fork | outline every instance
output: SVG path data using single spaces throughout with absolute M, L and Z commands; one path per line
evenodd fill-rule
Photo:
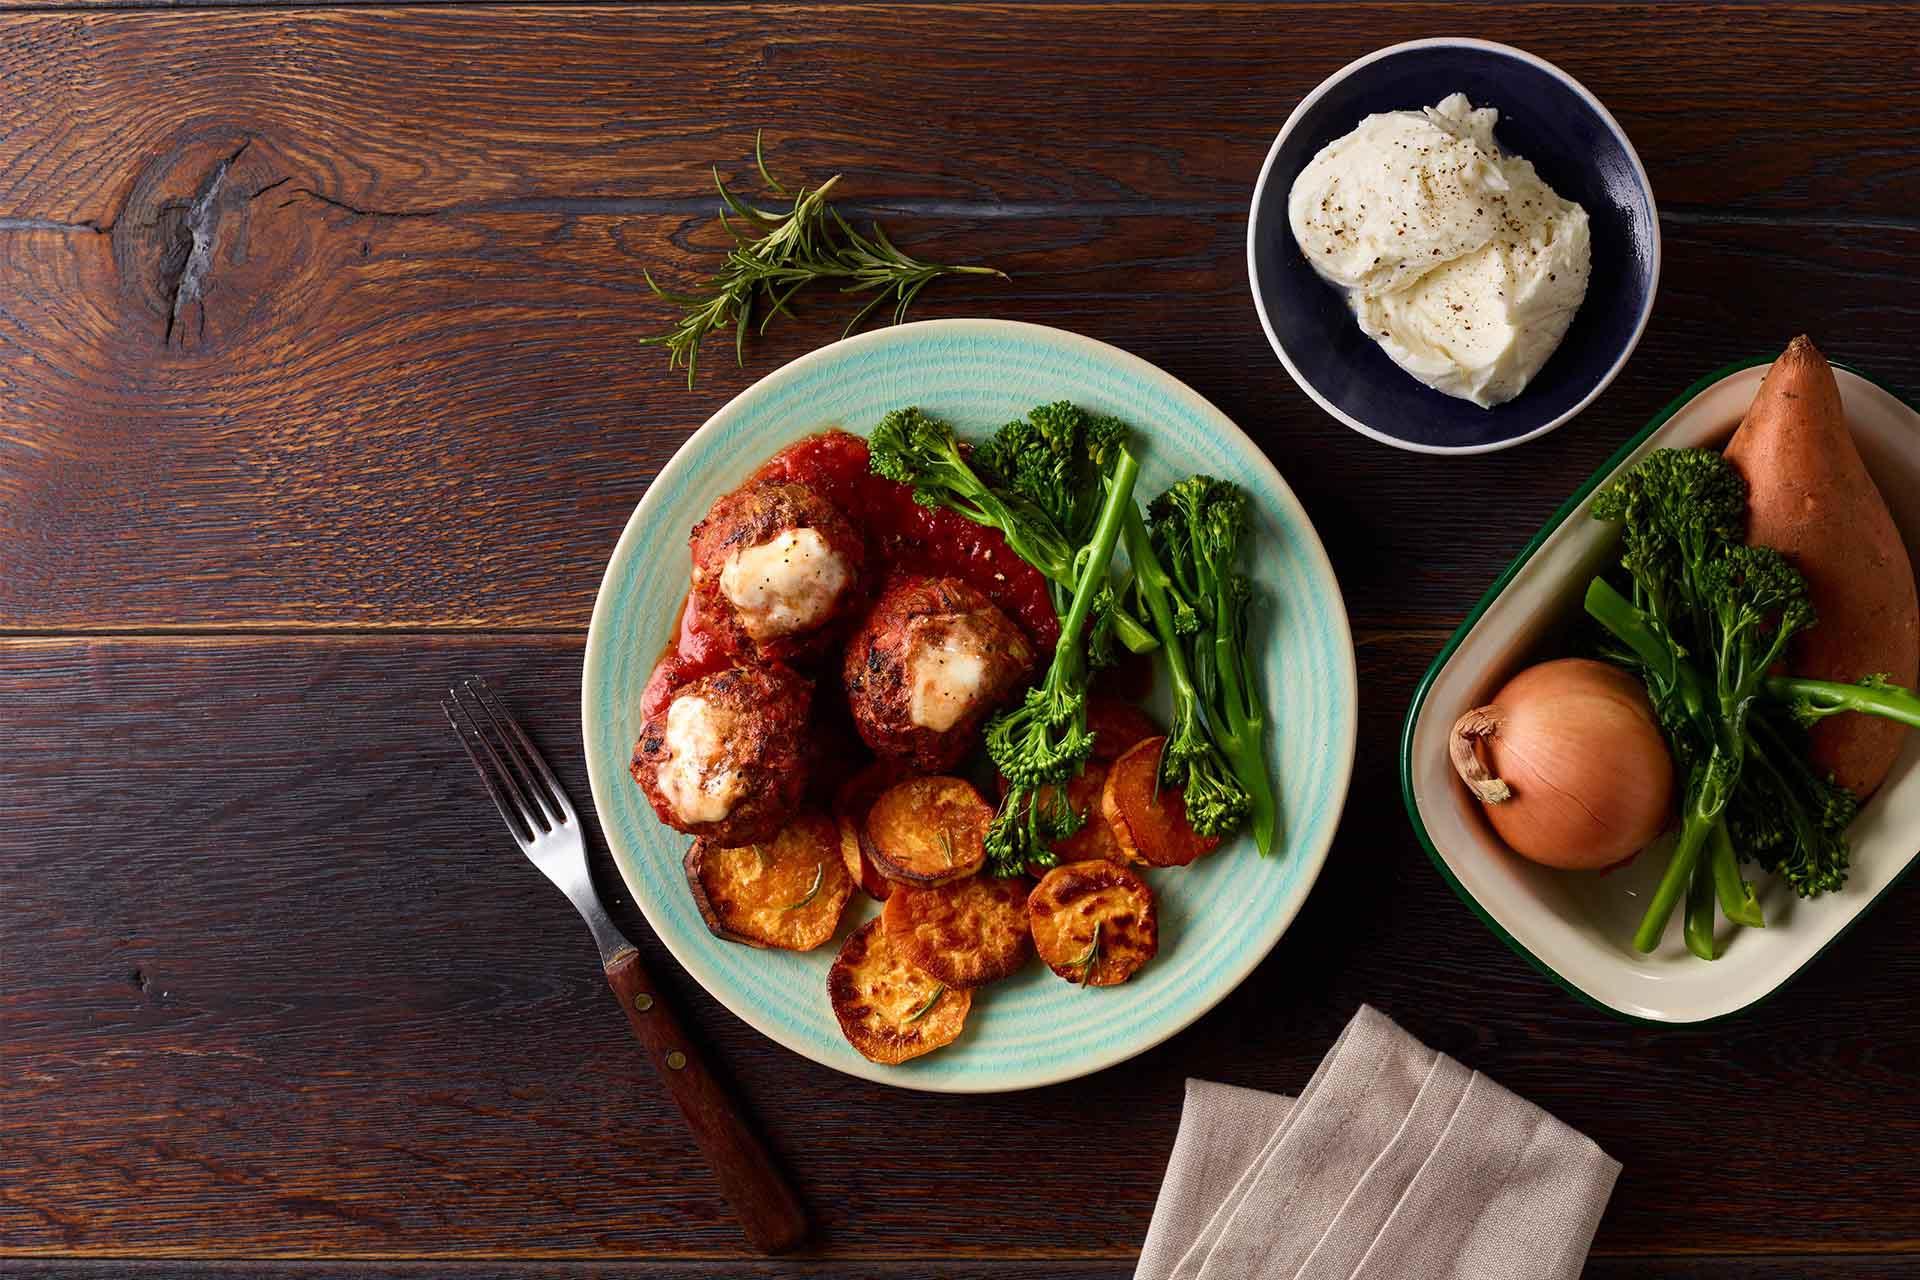
M 537 868 L 565 894 L 585 920 L 597 944 L 606 976 L 635 1034 L 684 1117 L 751 1245 L 766 1253 L 781 1253 L 799 1244 L 809 1230 L 802 1209 L 739 1106 L 710 1073 L 643 966 L 639 952 L 610 920 L 592 884 L 580 819 L 557 778 L 522 729 L 482 679 L 470 677 L 450 690 L 441 705 L 517 843 Z

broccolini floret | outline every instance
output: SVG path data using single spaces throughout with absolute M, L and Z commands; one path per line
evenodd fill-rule
M 1103 471 L 1125 445 L 1127 427 L 1113 418 L 1092 418 L 1068 404 L 1037 408 L 1028 418 L 1009 424 L 967 456 L 951 426 L 914 406 L 886 414 L 867 439 L 872 471 L 913 488 L 913 500 L 925 506 L 951 509 L 973 522 L 1000 530 L 1016 554 L 1049 580 L 1056 612 L 1064 617 L 1078 581 L 1076 555 L 1089 541 L 1101 503 Z M 1125 646 L 1136 652 L 1150 651 L 1157 641 L 1142 623 L 1120 611 L 1102 624 Z M 1117 597 L 1104 597 L 1109 610 Z
M 1265 746 L 1266 715 L 1257 672 L 1250 664 L 1248 647 L 1252 584 L 1236 564 L 1249 527 L 1249 501 L 1238 485 L 1197 474 L 1172 486 L 1149 505 L 1149 534 L 1155 556 L 1173 581 L 1173 631 L 1181 638 L 1211 741 L 1232 772 L 1257 844 L 1263 854 L 1271 852 L 1278 834 L 1278 806 Z M 1188 769 L 1189 778 L 1199 777 L 1204 799 L 1213 782 L 1207 770 Z M 1230 796 L 1218 799 L 1223 814 L 1236 806 Z M 1190 814 L 1195 806 L 1191 788 L 1186 799 Z M 1170 742 L 1168 758 L 1180 760 Z
M 1096 602 L 1106 590 L 1109 565 L 1127 519 L 1139 519 L 1132 494 L 1138 473 L 1138 461 L 1122 445 L 1114 450 L 1111 473 L 1103 482 L 1103 502 L 1081 561 L 1079 577 L 1061 625 L 1061 633 L 1044 679 L 1026 693 L 1019 707 L 996 714 L 988 723 L 984 737 L 988 756 L 1011 785 L 984 839 L 990 872 L 1002 876 L 1022 874 L 1030 864 L 1051 865 L 1057 860 L 1050 844 L 1076 830 L 1083 820 L 1066 801 L 1066 783 L 1083 768 L 1094 743 L 1086 721 L 1086 685 L 1089 672 L 1086 640 Z
M 1799 893 L 1810 894 L 1839 886 L 1848 863 L 1842 812 L 1833 784 L 1814 778 L 1797 747 L 1772 729 L 1767 676 L 1795 636 L 1817 622 L 1804 579 L 1778 551 L 1743 544 L 1746 486 L 1734 467 L 1715 451 L 1663 449 L 1649 455 L 1595 498 L 1595 518 L 1621 521 L 1621 564 L 1631 582 L 1631 601 L 1597 577 L 1586 594 L 1587 611 L 1626 648 L 1645 681 L 1685 776 L 1681 835 L 1634 939 L 1643 952 L 1655 948 L 1674 909 L 1694 879 L 1710 877 L 1721 909 L 1731 921 L 1752 925 L 1763 923 L 1753 891 L 1738 874 L 1737 855 L 1781 870 Z M 1694 891 L 1685 937 L 1696 954 L 1714 959 L 1710 930 L 1697 919 L 1703 888 Z M 1732 839 L 1715 838 L 1722 824 Z
M 1126 538 L 1138 596 L 1159 634 L 1171 691 L 1172 713 L 1160 764 L 1160 781 L 1183 788 L 1186 819 L 1201 835 L 1224 835 L 1238 828 L 1248 816 L 1252 800 L 1210 730 L 1203 709 L 1204 701 L 1188 651 L 1207 635 L 1199 621 L 1201 609 L 1189 600 L 1162 560 L 1151 534 L 1137 509 L 1128 513 Z M 1183 614 L 1195 620 L 1192 632 L 1183 631 L 1175 619 Z

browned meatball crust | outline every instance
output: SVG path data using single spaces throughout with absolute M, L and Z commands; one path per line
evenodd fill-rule
M 821 654 L 864 599 L 865 538 L 840 511 L 812 488 L 793 483 L 755 482 L 719 498 L 691 534 L 692 590 L 698 595 L 702 613 L 734 654 L 745 660 L 786 661 Z
M 950 769 L 967 754 L 985 717 L 1024 686 L 1033 668 L 1033 647 L 1016 625 L 978 590 L 955 578 L 912 576 L 892 580 L 852 636 L 844 657 L 843 678 L 857 729 L 871 749 L 926 773 Z
M 738 666 L 698 679 L 676 690 L 662 709 L 644 722 L 629 769 L 663 823 L 730 848 L 773 838 L 799 808 L 807 782 L 806 732 L 812 693 L 811 683 L 783 666 Z

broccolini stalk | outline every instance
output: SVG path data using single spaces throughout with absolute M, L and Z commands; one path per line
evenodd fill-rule
M 1769 697 L 1788 706 L 1795 718 L 1805 726 L 1831 715 L 1852 711 L 1890 719 L 1920 729 L 1920 695 L 1894 683 L 1885 674 L 1876 674 L 1853 684 L 1791 677 L 1772 677 L 1764 683 Z
M 1139 470 L 1138 461 L 1121 445 L 1106 484 L 1105 495 L 1046 677 L 1027 692 L 1020 706 L 993 716 L 984 736 L 989 757 L 1011 786 L 984 839 L 991 873 L 1003 876 L 1021 874 L 1030 862 L 1050 866 L 1057 860 L 1050 847 L 1053 840 L 1071 834 L 1082 820 L 1064 800 L 1065 784 L 1083 767 L 1094 741 L 1086 728 L 1086 685 L 1088 668 L 1084 638 L 1098 597 L 1107 589 L 1108 568 L 1128 514 L 1139 519 L 1132 494 Z M 1053 802 L 1044 802 L 1041 792 L 1052 786 Z
M 979 459 L 993 464 L 986 477 L 967 459 L 951 426 L 917 408 L 910 407 L 889 412 L 868 437 L 871 471 L 912 488 L 914 501 L 926 507 L 951 509 L 972 522 L 1000 530 L 1015 553 L 1053 583 L 1056 613 L 1078 585 L 1076 554 L 1084 549 L 1073 531 L 1060 528 L 1049 511 L 1074 511 L 1078 500 L 1068 485 L 1097 486 L 1110 458 L 1124 447 L 1124 425 L 1104 418 L 1097 429 L 1077 439 L 1073 447 L 1094 461 L 1090 469 L 1079 467 L 1083 459 L 1062 460 L 1058 436 L 1053 438 L 1054 461 L 1059 464 L 1051 485 L 1060 492 L 1050 494 L 1047 481 L 1039 478 L 1043 447 L 1034 433 L 1005 440 L 1016 424 L 1011 424 L 980 448 Z M 1133 652 L 1149 652 L 1158 642 L 1140 622 L 1115 608 L 1110 624 L 1114 635 Z M 1001 484 L 989 484 L 1003 466 L 1011 473 Z M 1024 455 L 1028 469 L 1015 471 L 1011 459 Z
M 1154 550 L 1151 537 L 1137 509 L 1129 507 L 1126 522 L 1127 545 L 1138 592 L 1159 635 L 1170 682 L 1173 711 L 1160 766 L 1160 781 L 1182 787 L 1187 820 L 1200 835 L 1225 835 L 1237 829 L 1247 818 L 1251 800 L 1210 734 L 1202 713 L 1202 701 L 1182 638 L 1193 635 L 1199 624 L 1196 611 L 1183 597 Z
M 1697 864 L 1693 870 L 1687 894 L 1683 930 L 1683 938 L 1690 952 L 1702 959 L 1711 961 L 1719 957 L 1714 935 L 1715 923 L 1715 895 L 1713 874 L 1705 864 Z M 1722 829 L 1716 823 L 1714 831 Z
M 1738 856 L 1732 843 L 1724 816 L 1713 825 L 1708 838 L 1709 872 L 1715 896 L 1723 913 L 1733 922 L 1750 927 L 1765 927 L 1765 919 L 1752 886 L 1741 876 Z
M 1273 851 L 1280 816 L 1265 746 L 1266 715 L 1256 673 L 1247 667 L 1249 615 L 1253 592 L 1251 582 L 1235 565 L 1248 525 L 1248 502 L 1243 490 L 1229 482 L 1197 474 L 1171 487 L 1149 505 L 1150 534 L 1156 555 L 1195 615 L 1194 628 L 1184 640 L 1211 736 L 1248 798 L 1249 825 L 1262 855 Z
M 1785 643 L 1786 620 L 1769 640 L 1747 618 L 1774 596 L 1773 563 L 1762 556 L 1713 574 L 1715 596 L 1700 605 L 1723 624 L 1716 651 L 1723 653 L 1713 695 L 1705 695 L 1706 682 L 1651 615 L 1634 607 L 1602 578 L 1591 582 L 1586 597 L 1587 611 L 1642 660 L 1644 674 L 1686 775 L 1681 838 L 1636 932 L 1634 945 L 1643 952 L 1656 949 L 1677 902 L 1687 891 L 1704 847 L 1739 785 L 1747 747 L 1746 718 L 1755 691 L 1767 667 L 1757 657 Z M 1765 922 L 1749 885 L 1728 883 L 1720 890 L 1721 908 L 1736 923 L 1756 924 Z M 1686 711 L 1691 698 L 1713 698 L 1702 718 Z M 1708 736 L 1700 741 L 1703 718 Z
M 1665 448 L 1651 453 L 1594 498 L 1594 517 L 1621 522 L 1621 566 L 1631 578 L 1631 601 L 1599 577 L 1589 585 L 1585 609 L 1627 650 L 1615 659 L 1640 671 L 1686 784 L 1679 843 L 1634 938 L 1642 951 L 1655 948 L 1681 895 L 1688 895 L 1687 942 L 1696 953 L 1712 959 L 1712 903 L 1736 924 L 1761 924 L 1758 902 L 1738 871 L 1742 856 L 1780 873 L 1801 896 L 1841 887 L 1850 857 L 1845 831 L 1858 808 L 1852 793 L 1809 767 L 1802 728 L 1827 715 L 1856 710 L 1920 727 L 1920 698 L 1880 675 L 1852 684 L 1769 676 L 1795 636 L 1818 622 L 1803 578 L 1777 550 L 1743 543 L 1747 488 L 1736 470 L 1717 451 Z

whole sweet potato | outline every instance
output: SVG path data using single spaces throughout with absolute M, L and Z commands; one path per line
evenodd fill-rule
M 1833 370 L 1811 341 L 1800 335 L 1772 365 L 1725 453 L 1750 486 L 1747 541 L 1781 550 L 1806 578 L 1819 622 L 1796 638 L 1787 663 L 1794 675 L 1851 682 L 1879 672 L 1910 688 L 1920 681 L 1920 610 L 1912 564 L 1885 502 L 1868 473 L 1848 431 Z M 1900 751 L 1906 727 L 1891 721 L 1848 712 L 1819 722 L 1812 731 L 1812 764 L 1864 798 L 1881 783 Z

